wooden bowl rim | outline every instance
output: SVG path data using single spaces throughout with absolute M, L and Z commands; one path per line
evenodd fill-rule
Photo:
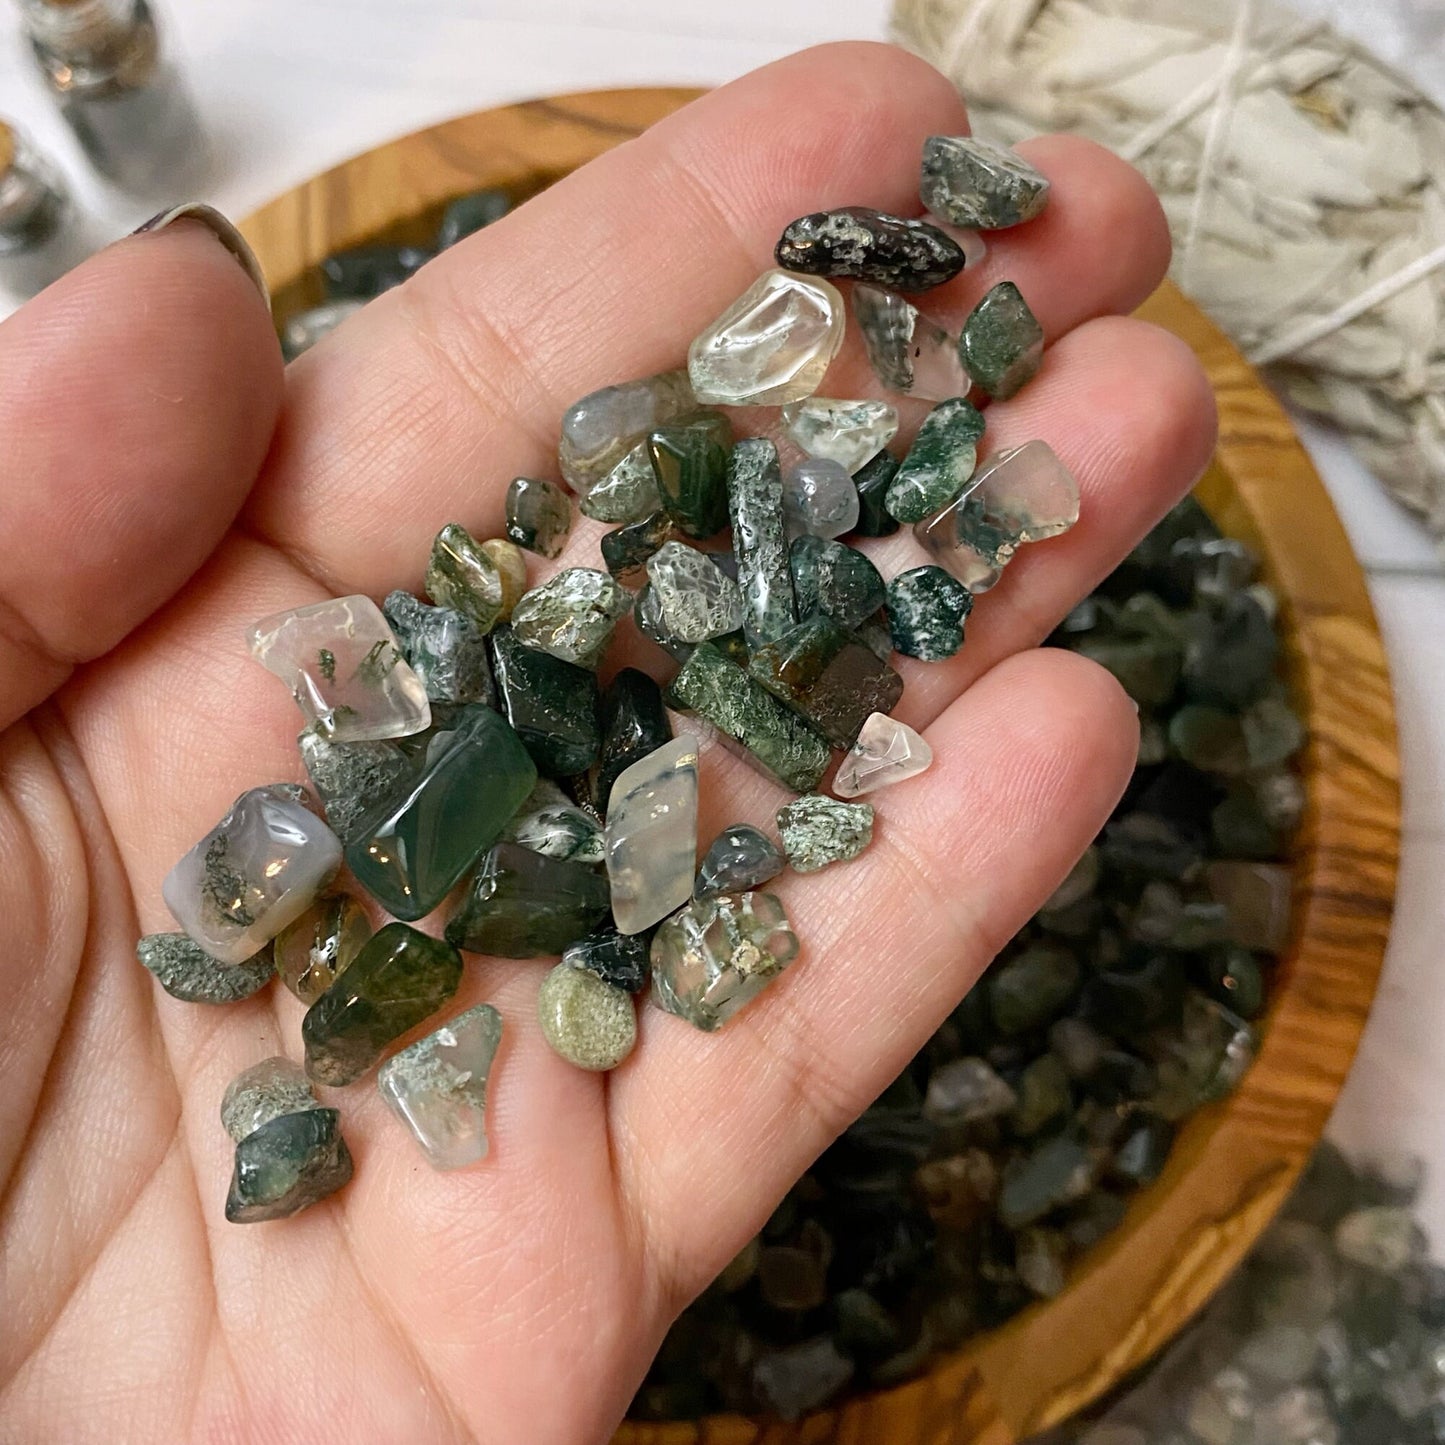
M 1255 1063 L 1235 1093 L 1187 1121 L 1161 1178 L 1136 1196 L 1122 1225 L 1078 1264 L 1065 1291 L 936 1361 L 925 1376 L 895 1388 L 857 1396 L 794 1427 L 719 1416 L 704 1422 L 625 1423 L 617 1438 L 628 1445 L 740 1445 L 829 1440 L 974 1441 L 1005 1445 L 1062 1421 L 1124 1379 L 1158 1349 L 1219 1286 L 1282 1203 L 1327 1121 L 1368 1014 L 1388 935 L 1399 842 L 1398 760 L 1388 670 L 1364 579 L 1331 501 L 1280 404 L 1219 329 L 1168 282 L 1142 312 L 1188 341 L 1210 370 L 1222 421 L 1216 463 L 1198 493 L 1222 528 L 1258 546 L 1282 605 L 1288 668 L 1311 736 L 1303 763 L 1310 804 L 1297 846 L 1294 933 Z M 490 184 L 528 193 L 641 130 L 702 92 L 652 87 L 566 94 L 460 116 L 357 155 L 273 200 L 243 222 L 284 313 L 314 298 L 314 268 L 329 253 L 376 238 L 415 239 L 448 199 Z

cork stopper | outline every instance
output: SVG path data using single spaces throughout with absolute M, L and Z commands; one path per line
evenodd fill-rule
M 15 133 L 11 126 L 3 120 L 0 120 L 0 176 L 4 176 L 11 168 L 15 160 L 16 148 Z

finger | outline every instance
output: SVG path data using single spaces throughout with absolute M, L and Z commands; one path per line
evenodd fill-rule
M 0 725 L 9 722 L 54 690 L 76 663 L 102 655 L 193 574 L 233 519 L 265 455 L 280 401 L 282 366 L 266 306 L 245 271 L 206 225 L 189 219 L 159 232 L 132 237 L 98 254 L 0 325 L 0 432 L 6 446 L 5 504 L 0 510 Z
M 634 1061 L 614 1077 L 609 1101 L 618 1173 L 637 1205 L 664 1295 L 674 1307 L 692 1296 L 744 1244 L 807 1164 L 898 1074 L 974 982 L 993 955 L 1033 914 L 1104 822 L 1130 776 L 1137 743 L 1136 710 L 1111 677 L 1084 659 L 1052 650 L 1014 657 L 986 676 L 928 730 L 936 761 L 929 775 L 878 795 L 876 840 L 859 860 L 809 877 L 788 875 L 776 885 L 803 946 L 798 961 L 749 1008 L 716 1034 L 702 1034 L 681 1020 L 648 1008 Z
M 498 224 L 435 261 L 403 288 L 380 299 L 292 368 L 291 396 L 274 462 L 257 493 L 250 522 L 337 591 L 414 585 L 432 533 L 445 520 L 459 519 L 481 534 L 499 530 L 505 484 L 517 473 L 554 474 L 559 419 L 568 403 L 598 386 L 680 364 L 688 341 L 768 265 L 780 228 L 802 211 L 849 202 L 916 211 L 918 154 L 927 133 L 963 130 L 967 120 L 952 87 L 924 63 L 890 47 L 845 44 L 805 52 L 722 88 L 562 181 Z M 1162 267 L 1155 203 L 1128 169 L 1097 150 L 1066 142 L 1047 150 L 1050 166 L 1080 168 L 1059 183 L 1089 194 L 1061 206 L 1042 243 L 999 239 L 991 266 L 1006 267 L 1014 250 L 1029 263 L 1026 282 L 1052 326 L 1132 301 L 1152 288 Z M 1108 224 L 1108 244 L 1092 231 Z

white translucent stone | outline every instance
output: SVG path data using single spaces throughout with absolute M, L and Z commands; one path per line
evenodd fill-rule
M 1077 482 L 1046 442 L 1036 440 L 1000 454 L 977 473 L 960 497 L 944 510 L 916 525 L 914 533 L 936 562 L 976 594 L 993 587 L 1021 544 L 1046 540 L 1068 531 L 1079 518 L 1079 492 Z
M 857 487 L 848 471 L 837 461 L 818 458 L 810 458 L 789 469 L 784 478 L 783 493 L 785 527 L 790 537 L 806 534 L 831 539 L 853 530 L 858 524 L 860 505 Z
M 662 919 L 690 898 L 695 875 L 697 842 L 698 752 L 693 738 L 675 738 L 624 770 L 613 785 L 607 812 L 606 857 L 614 919 L 621 934 L 637 934 Z
M 664 628 L 670 637 L 682 643 L 695 644 L 739 630 L 743 625 L 744 611 L 741 593 L 735 580 L 724 573 L 709 555 L 675 540 L 665 544 L 647 560 L 646 568 Z
M 865 722 L 856 741 L 839 766 L 832 789 L 840 798 L 853 798 L 921 774 L 931 766 L 933 754 L 929 745 L 915 730 L 885 714 L 873 712 Z
M 163 899 L 185 932 L 215 959 L 228 964 L 244 963 L 306 910 L 341 867 L 342 846 L 327 825 L 281 786 L 255 788 L 241 795 L 223 819 L 178 862 L 162 884 Z
M 490 1005 L 481 1003 L 389 1059 L 378 1072 L 378 1088 L 382 1098 L 413 1135 L 430 1164 L 439 1171 L 460 1168 L 485 1158 L 489 1148 L 485 1114 L 489 1073 L 504 1028 L 500 1013 Z
M 810 456 L 838 462 L 851 476 L 875 457 L 896 435 L 899 425 L 898 410 L 889 403 L 879 400 L 838 400 L 814 396 L 785 406 L 782 415 L 787 434 Z
M 252 656 L 289 687 L 304 716 L 327 741 L 340 743 L 395 738 L 417 733 L 430 725 L 431 709 L 424 685 L 405 660 L 379 607 L 369 597 L 357 595 L 323 602 L 266 617 L 251 627 L 248 640 Z
M 814 394 L 842 343 L 845 321 L 843 298 L 835 286 L 820 278 L 795 275 L 775 268 L 767 271 L 710 326 L 696 337 L 689 348 L 688 367 L 693 390 L 700 403 L 732 405 L 782 405 Z
M 673 371 L 606 387 L 577 399 L 563 415 L 559 448 L 559 464 L 564 480 L 580 496 L 585 497 L 647 434 L 695 408 L 696 402 L 685 371 Z
M 858 283 L 852 290 L 854 313 L 859 323 L 870 363 L 883 384 L 896 392 L 935 402 L 969 395 L 972 384 L 958 354 L 957 338 L 926 316 L 901 295 L 883 288 Z

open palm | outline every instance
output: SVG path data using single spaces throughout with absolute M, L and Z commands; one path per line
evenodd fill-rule
M 806 1164 L 887 1084 L 1062 876 L 1111 809 L 1135 761 L 1134 709 L 1108 675 L 1069 653 L 1029 651 L 1199 473 L 1213 443 L 1212 401 L 1192 357 L 1168 335 L 1123 318 L 1162 278 L 1169 242 L 1159 207 L 1133 171 L 1085 142 L 1047 138 L 1024 148 L 1055 185 L 1044 219 L 992 238 L 989 259 L 928 299 L 955 322 L 994 281 L 1017 280 L 1050 335 L 1044 373 L 1016 399 L 990 411 L 989 450 L 1043 436 L 1080 478 L 1084 513 L 1069 537 L 1026 551 L 973 615 L 969 645 L 947 665 L 900 662 L 908 689 L 898 715 L 927 734 L 938 759 L 928 776 L 881 795 L 879 840 L 855 865 L 778 882 L 805 951 L 753 1008 L 714 1036 L 648 1008 L 635 1056 L 611 1077 L 582 1074 L 550 1054 L 534 1020 L 540 964 L 471 959 L 454 1010 L 489 999 L 509 1022 L 490 1097 L 491 1158 L 477 1169 L 433 1174 L 368 1083 L 334 1093 L 358 1170 L 347 1190 L 287 1223 L 237 1228 L 221 1215 L 231 1152 L 216 1111 L 227 1079 L 267 1054 L 299 1054 L 300 1004 L 279 988 L 225 1010 L 172 1001 L 133 960 L 137 934 L 174 927 L 159 897 L 164 873 L 246 787 L 298 776 L 295 706 L 246 656 L 242 631 L 253 618 L 335 594 L 417 587 L 432 534 L 450 519 L 497 536 L 510 477 L 550 471 L 562 408 L 596 386 L 677 365 L 687 341 L 755 277 L 783 224 L 803 212 L 855 202 L 913 215 L 922 138 L 965 130 L 962 106 L 942 77 L 898 50 L 854 44 L 807 52 L 725 87 L 577 173 L 379 300 L 284 374 L 266 312 L 240 267 L 194 222 L 116 244 L 0 328 L 0 908 L 0 1438 L 6 1441 L 485 1442 L 574 1445 L 606 1440 L 674 1315 L 747 1240 Z M 732 821 L 767 821 L 782 795 L 724 750 L 703 754 L 703 839 Z M 872 549 L 887 575 L 923 560 L 907 531 Z M 595 565 L 598 526 L 580 523 L 562 563 Z M 845 353 L 825 390 L 859 395 L 866 375 Z

